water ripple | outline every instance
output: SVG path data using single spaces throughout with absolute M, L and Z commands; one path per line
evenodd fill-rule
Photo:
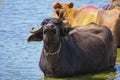
M 12 0 L 0 0 L 0 51 L 0 80 L 38 80 L 43 78 L 43 74 L 39 68 L 38 64 L 39 62 L 40 54 L 42 47 L 42 42 L 29 43 L 28 44 L 27 39 L 30 34 L 29 31 L 32 26 L 38 28 L 43 19 L 50 17 L 53 15 L 53 11 L 52 6 L 53 2 L 56 2 L 53 0 Z M 77 7 L 88 4 L 93 4 L 97 6 L 101 7 L 105 4 L 109 3 L 111 1 L 109 0 L 98 0 L 97 4 L 96 1 L 97 0 L 74 0 L 72 1 L 76 4 L 73 6 Z M 119 80 L 120 76 L 120 69 L 119 65 L 117 66 L 116 67 L 117 70 L 116 75 L 116 80 Z M 58 1 L 65 2 L 69 2 L 69 0 L 60 0 Z

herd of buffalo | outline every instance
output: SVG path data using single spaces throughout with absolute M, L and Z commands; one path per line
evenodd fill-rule
M 37 30 L 31 30 L 32 35 L 28 38 L 28 42 L 35 41 L 43 41 L 43 46 L 40 59 L 39 65 L 44 74 L 45 77 L 69 77 L 84 74 L 90 73 L 94 73 L 106 70 L 106 69 L 114 67 L 115 65 L 117 54 L 117 48 L 120 48 L 120 0 L 113 0 L 110 4 L 106 5 L 103 9 L 93 6 L 85 6 L 78 8 L 73 8 L 73 4 L 72 2 L 66 3 L 61 3 L 57 2 L 53 4 L 54 14 L 52 18 L 48 18 L 43 20 L 41 24 L 41 27 Z

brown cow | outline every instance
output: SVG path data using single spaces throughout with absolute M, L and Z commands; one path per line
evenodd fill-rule
M 92 6 L 87 6 L 79 8 L 73 8 L 73 3 L 71 2 L 67 4 L 68 3 L 61 3 L 61 4 L 57 2 L 56 4 L 55 2 L 53 6 L 54 10 L 54 18 L 58 18 L 64 20 L 66 20 L 67 21 L 70 26 L 71 24 L 71 27 L 80 26 L 82 26 L 88 24 L 92 22 L 96 22 L 97 18 L 97 13 L 99 10 L 99 8 Z M 87 14 L 86 12 L 87 10 Z
M 105 10 L 110 10 L 116 7 L 116 6 L 119 7 L 120 7 L 120 0 L 113 0 L 112 2 L 105 6 L 104 7 Z
M 73 28 L 67 27 L 68 28 L 63 27 L 62 22 L 60 19 L 50 18 L 49 19 L 45 19 L 42 23 L 42 27 L 33 33 L 28 39 L 28 41 L 42 41 L 43 39 L 43 49 L 42 51 L 39 65 L 45 76 L 46 77 L 63 77 L 74 76 L 82 74 L 97 72 L 104 70 L 108 68 L 113 67 L 115 66 L 116 56 L 116 50 L 117 50 L 115 42 L 111 32 L 107 27 L 99 26 L 93 23 L 87 25 L 82 27 L 77 27 Z
M 73 8 L 73 3 L 71 2 L 67 4 L 68 3 L 57 3 L 59 2 L 55 3 L 53 6 L 54 10 L 54 17 L 57 18 L 62 19 L 62 20 L 67 22 L 68 25 L 71 25 L 71 27 L 80 26 L 86 25 L 92 22 L 96 23 L 97 24 L 102 26 L 106 26 L 112 31 L 113 35 L 115 35 L 116 40 L 118 48 L 119 46 L 120 48 L 120 8 L 117 7 L 111 10 L 104 10 L 97 7 L 91 6 L 86 6 L 79 8 Z

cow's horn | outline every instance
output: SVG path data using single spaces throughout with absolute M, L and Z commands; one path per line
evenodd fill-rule
M 42 29 L 42 28 L 35 30 L 34 29 L 36 28 L 32 27 L 30 31 L 30 33 L 37 33 L 43 30 Z

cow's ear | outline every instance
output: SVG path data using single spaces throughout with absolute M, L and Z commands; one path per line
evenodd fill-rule
M 69 8 L 73 8 L 73 2 L 69 2 L 71 3 L 68 3 Z
M 34 41 L 42 41 L 43 39 L 43 28 L 41 27 L 40 29 L 32 33 L 32 34 L 28 39 L 27 41 L 29 42 Z
M 43 39 L 43 35 L 39 33 L 35 33 L 37 34 L 32 34 L 28 39 L 27 41 L 29 42 L 34 41 L 42 41 Z
M 68 35 L 71 30 L 73 30 L 73 27 L 72 29 L 69 25 L 69 27 L 66 27 L 62 28 L 62 34 L 63 36 Z
M 62 7 L 60 3 L 59 2 L 55 2 L 54 4 L 53 2 L 53 7 L 54 9 L 61 8 Z

